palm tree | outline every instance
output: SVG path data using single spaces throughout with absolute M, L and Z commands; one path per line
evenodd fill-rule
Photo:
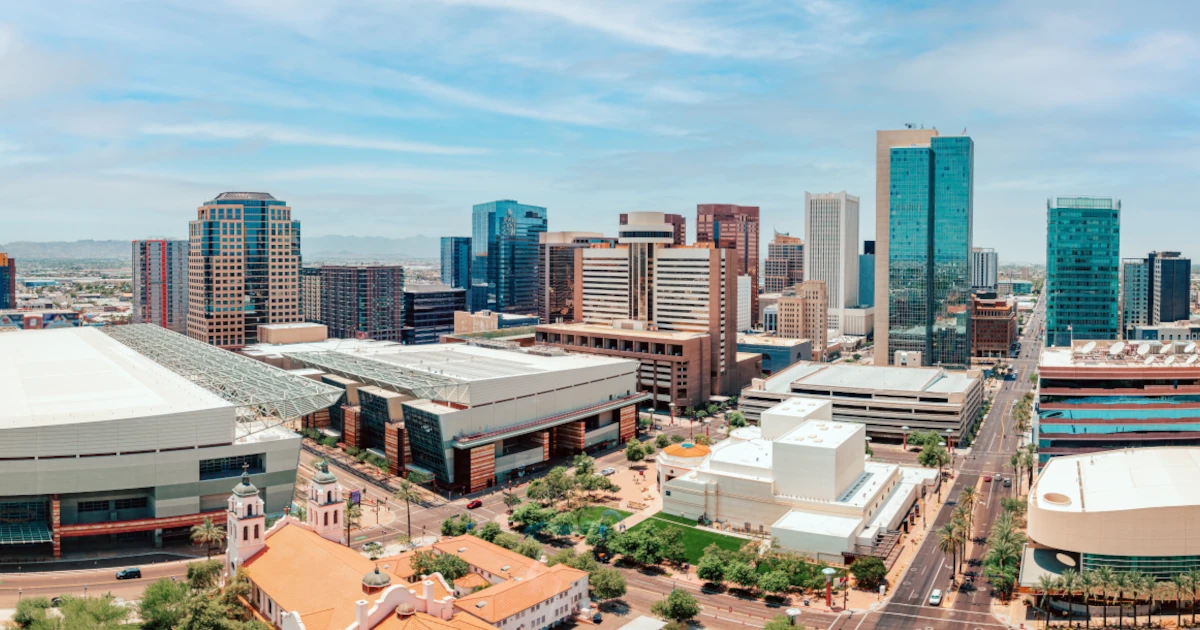
M 1079 573 L 1074 569 L 1069 568 L 1064 570 L 1060 577 L 1060 583 L 1067 600 L 1067 608 L 1069 624 L 1073 627 L 1074 623 L 1073 607 L 1073 594 L 1077 591 L 1079 584 Z
M 1081 571 L 1077 578 L 1077 585 L 1079 589 L 1083 603 L 1085 615 L 1085 628 L 1090 628 L 1090 616 L 1089 599 L 1096 585 L 1096 580 L 1092 571 Z
M 1103 626 L 1107 628 L 1107 610 L 1109 598 L 1109 593 L 1114 583 L 1114 573 L 1110 566 L 1100 566 L 1094 573 L 1097 588 L 1101 591 L 1103 606 L 1102 605 L 1103 617 Z
M 1145 594 L 1147 589 L 1145 580 L 1146 576 L 1139 571 L 1134 570 L 1128 573 L 1128 578 L 1129 582 L 1128 586 L 1133 602 L 1133 626 L 1137 627 L 1137 611 L 1136 607 L 1141 595 Z
M 1011 456 L 1009 462 L 1013 469 L 1016 480 L 1016 486 L 1018 495 L 1021 484 L 1021 470 L 1023 466 L 1022 457 L 1019 452 L 1014 452 Z
M 955 569 L 957 562 L 957 551 L 958 547 L 957 532 L 954 528 L 952 523 L 945 523 L 939 532 L 937 542 L 937 547 L 941 552 L 951 554 L 952 556 L 952 578 L 954 577 Z
M 1042 595 L 1042 604 L 1041 608 L 1044 613 L 1047 627 L 1050 619 L 1050 609 L 1049 604 L 1051 593 L 1059 588 L 1059 580 L 1052 576 L 1047 574 L 1043 574 L 1039 576 L 1036 588 Z
M 1115 572 L 1112 581 L 1112 588 L 1116 590 L 1118 594 L 1117 599 L 1117 603 L 1119 610 L 1119 627 L 1123 627 L 1123 604 L 1125 591 L 1132 588 L 1132 583 L 1131 576 L 1126 572 Z M 1136 614 L 1136 607 L 1134 610 Z
M 1189 572 L 1191 591 L 1192 626 L 1196 626 L 1197 592 L 1200 588 L 1200 570 L 1194 569 Z
M 219 544 L 225 540 L 225 531 L 223 527 L 214 525 L 210 517 L 205 517 L 203 524 L 194 525 L 191 529 L 191 540 L 196 543 L 202 543 L 206 545 L 207 558 L 211 560 L 212 546 L 214 543 Z
M 968 534 L 973 533 L 973 513 L 974 509 L 981 499 L 981 495 L 975 486 L 969 486 L 963 488 L 960 494 L 959 501 L 960 504 L 966 512 L 968 524 Z
M 420 502 L 422 498 L 417 488 L 422 483 L 427 481 L 426 475 L 413 471 L 408 471 L 406 478 L 400 480 L 400 487 L 391 496 L 398 501 L 404 501 L 406 509 L 407 535 L 411 538 L 412 534 L 411 523 L 411 502 Z
M 1182 627 L 1182 600 L 1184 593 L 1189 592 L 1192 586 L 1191 579 L 1191 575 L 1187 573 L 1183 573 L 1173 576 L 1171 582 L 1173 591 L 1175 595 L 1177 607 L 1177 627 Z

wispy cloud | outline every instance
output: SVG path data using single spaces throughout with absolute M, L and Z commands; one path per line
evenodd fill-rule
M 340 134 L 315 132 L 248 123 L 230 122 L 212 122 L 187 124 L 148 124 L 140 129 L 141 133 L 149 135 L 193 137 L 229 140 L 258 140 L 289 145 L 318 146 L 406 153 L 415 153 L 437 155 L 475 155 L 488 152 L 481 148 L 439 145 L 426 143 L 380 139 Z

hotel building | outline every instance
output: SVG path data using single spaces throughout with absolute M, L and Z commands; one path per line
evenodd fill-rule
M 151 323 L 182 334 L 187 334 L 189 241 L 159 239 L 132 241 L 132 323 Z

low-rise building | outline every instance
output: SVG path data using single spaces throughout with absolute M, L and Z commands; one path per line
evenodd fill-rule
M 971 297 L 972 345 L 972 356 L 979 358 L 1007 358 L 1011 356 L 1012 349 L 1018 338 L 1017 305 L 1016 300 L 1009 298 L 997 298 L 995 293 L 983 294 L 974 293 Z
M 1135 448 L 1053 458 L 1041 471 L 1028 495 L 1027 526 L 1029 542 L 1024 551 L 1018 585 L 1026 592 L 1036 589 L 1040 576 L 1061 574 L 1068 567 L 1082 574 L 1105 566 L 1116 572 L 1139 571 L 1164 582 L 1182 573 L 1200 569 L 1200 541 L 1195 537 L 1193 524 L 1200 516 L 1200 487 L 1194 481 L 1200 477 L 1200 447 Z
M 663 482 L 663 511 L 672 515 L 711 521 L 718 530 L 768 534 L 785 548 L 824 560 L 844 562 L 862 555 L 890 559 L 917 500 L 936 482 L 936 470 L 904 467 L 865 459 L 866 428 L 863 424 L 835 421 L 833 404 L 826 400 L 794 398 L 763 412 L 758 436 L 743 440 L 736 437 L 712 445 L 710 454 L 690 471 Z M 686 456 L 688 448 L 679 448 Z
M 412 565 L 414 550 L 373 561 L 343 543 L 345 509 L 343 490 L 326 467 L 320 468 L 307 491 L 304 521 L 286 515 L 267 530 L 259 491 L 246 476 L 234 489 L 226 510 L 228 545 L 227 566 L 231 574 L 240 568 L 250 584 L 250 591 L 243 601 L 257 619 L 282 630 L 470 630 L 540 628 L 556 626 L 590 610 L 587 573 L 561 564 L 551 567 L 473 536 L 450 537 L 433 544 L 426 552 L 459 556 L 471 571 L 452 583 L 439 573 L 419 575 Z
M 901 440 L 906 425 L 910 430 L 933 431 L 949 436 L 953 444 L 967 434 L 980 418 L 983 395 L 983 378 L 978 370 L 956 371 L 930 367 L 893 367 L 857 364 L 800 362 L 765 379 L 755 379 L 751 386 L 743 390 L 739 398 L 739 407 L 749 421 L 757 421 L 763 411 L 789 398 L 804 397 L 833 401 L 833 417 L 834 421 L 865 423 L 870 437 Z
M 812 344 L 810 340 L 778 337 L 766 335 L 746 334 L 738 334 L 738 352 L 762 354 L 762 373 L 768 375 L 779 371 L 799 361 L 812 361 Z
M 1134 325 L 1130 341 L 1200 341 L 1200 318 L 1169 323 L 1163 323 L 1156 325 Z
M 538 324 L 540 319 L 536 316 L 502 313 L 484 310 L 472 313 L 461 311 L 454 313 L 454 333 L 458 334 L 491 332 L 511 328 L 534 326 Z

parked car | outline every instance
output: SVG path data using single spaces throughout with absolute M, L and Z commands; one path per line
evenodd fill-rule
M 942 599 L 942 591 L 939 589 L 934 589 L 930 595 L 929 602 L 930 606 L 940 606 Z
M 604 476 L 610 476 L 616 473 L 615 468 L 610 467 L 600 470 L 600 474 Z
M 1012 479 L 1007 477 L 1003 479 L 1003 486 L 1007 488 L 1012 486 Z
M 133 567 L 135 568 L 128 568 L 122 569 L 116 573 L 116 580 L 133 579 L 139 579 L 143 577 L 140 568 Z
M 478 508 L 482 506 L 482 500 L 476 499 L 467 503 L 466 507 L 469 509 L 474 509 Z
M 990 482 L 992 481 L 992 477 L 989 475 L 985 475 L 983 479 L 984 482 Z

